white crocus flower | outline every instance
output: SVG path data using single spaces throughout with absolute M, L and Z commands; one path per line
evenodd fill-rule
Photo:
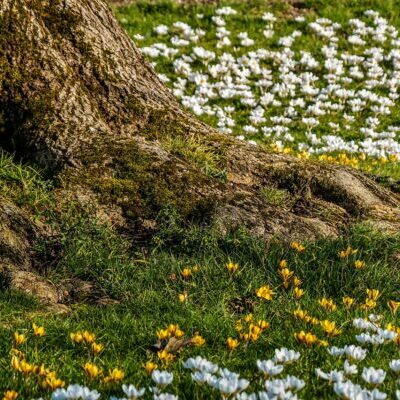
M 219 390 L 221 394 L 226 395 L 231 395 L 246 389 L 250 382 L 244 379 L 240 379 L 236 376 L 224 376 L 219 378 L 215 377 L 210 379 L 209 384 L 215 389 Z
M 355 361 L 360 361 L 364 360 L 366 356 L 368 351 L 358 346 L 352 345 L 348 345 L 344 347 L 345 353 L 345 355 L 349 358 Z
M 366 400 L 365 394 L 363 397 L 363 390 L 361 386 L 357 385 L 350 381 L 339 381 L 341 382 L 336 382 L 333 387 L 334 391 L 339 397 L 343 399 Z
M 374 385 L 378 385 L 384 382 L 386 376 L 386 372 L 384 370 L 380 369 L 376 369 L 373 367 L 368 367 L 370 368 L 365 367 L 363 370 L 362 377 L 367 383 Z
M 219 369 L 218 365 L 215 364 L 200 356 L 196 356 L 198 357 L 188 359 L 183 363 L 183 367 L 187 369 L 194 370 L 198 370 L 203 372 L 207 372 L 211 374 L 216 373 Z
M 167 26 L 165 25 L 159 25 L 154 28 L 154 32 L 158 35 L 167 35 L 169 30 Z
M 231 7 L 227 6 L 216 9 L 216 14 L 219 15 L 236 15 L 237 13 L 238 12 Z
M 257 360 L 256 364 L 258 368 L 264 375 L 269 376 L 274 376 L 279 374 L 283 371 L 284 367 L 281 365 L 276 365 L 273 360 L 268 360 L 260 361 L 262 360 Z
M 335 346 L 331 346 L 333 347 L 329 347 L 327 350 L 329 354 L 335 357 L 339 357 L 344 355 L 345 353 L 345 349 L 343 348 L 339 348 Z
M 319 368 L 318 367 L 315 371 L 316 375 L 321 378 L 328 381 L 333 382 L 338 382 L 345 381 L 346 379 L 344 374 L 342 371 L 334 370 L 327 373 L 323 371 Z
M 293 391 L 295 392 L 299 391 L 305 387 L 305 381 L 296 377 L 296 376 L 289 375 L 282 379 L 287 390 Z
M 164 387 L 172 383 L 173 379 L 173 373 L 170 373 L 166 371 L 154 370 L 151 375 L 152 379 L 155 383 L 157 386 Z
M 384 400 L 387 398 L 387 394 L 383 392 L 382 392 L 375 388 L 371 391 L 369 391 L 369 399 L 374 400 Z
M 196 371 L 190 375 L 195 382 L 200 383 L 204 383 L 209 382 L 213 375 L 207 372 L 203 371 Z
M 91 391 L 89 388 L 76 384 L 68 385 L 67 389 L 58 389 L 53 392 L 51 398 L 53 400 L 72 400 L 76 399 L 87 400 L 96 400 L 100 398 L 100 393 L 95 390 Z
M 254 393 L 250 393 L 250 394 L 243 392 L 236 395 L 235 400 L 257 400 L 257 395 Z
M 298 360 L 300 357 L 300 353 L 293 350 L 290 350 L 286 348 L 282 348 L 280 349 L 275 349 L 275 352 L 274 361 L 278 363 L 287 364 L 291 363 Z
M 178 396 L 168 393 L 160 393 L 158 394 L 154 394 L 153 396 L 153 400 L 178 400 Z
M 137 34 L 133 35 L 133 37 L 136 41 L 140 41 L 144 40 L 144 36 L 140 34 Z
M 392 360 L 389 364 L 390 369 L 396 373 L 400 373 L 400 359 L 395 359 L 397 360 Z
M 352 364 L 350 364 L 348 360 L 345 360 L 343 368 L 344 370 L 345 375 L 355 375 L 358 373 L 358 369 L 356 365 Z
M 128 385 L 124 384 L 123 386 L 122 384 L 122 389 L 125 394 L 129 400 L 135 400 L 143 396 L 146 390 L 145 388 L 138 389 L 133 385 Z

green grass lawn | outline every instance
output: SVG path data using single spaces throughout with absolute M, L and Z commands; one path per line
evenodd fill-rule
M 255 361 L 271 359 L 276 348 L 285 347 L 301 352 L 300 359 L 278 376 L 295 375 L 307 384 L 297 395 L 302 399 L 321 399 L 338 398 L 333 392 L 331 384 L 316 377 L 315 368 L 329 371 L 342 368 L 343 361 L 328 354 L 327 347 L 357 344 L 369 350 L 367 357 L 357 364 L 359 373 L 352 381 L 372 390 L 361 378 L 362 368 L 372 366 L 387 371 L 385 382 L 377 387 L 392 399 L 399 388 L 396 375 L 388 366 L 391 360 L 400 358 L 400 342 L 391 341 L 377 346 L 359 344 L 354 337 L 361 332 L 353 327 L 353 318 L 366 318 L 372 313 L 382 316 L 380 326 L 400 327 L 400 319 L 395 312 L 396 304 L 388 301 L 400 301 L 400 235 L 385 235 L 365 225 L 358 225 L 338 239 L 321 240 L 311 243 L 302 242 L 305 251 L 294 250 L 290 244 L 275 240 L 267 244 L 242 231 L 223 237 L 212 227 L 185 225 L 172 209 L 163 209 L 159 216 L 160 230 L 145 247 L 132 244 L 73 204 L 67 210 L 56 207 L 52 192 L 53 184 L 33 168 L 19 164 L 4 154 L 0 159 L 0 192 L 40 220 L 45 220 L 60 232 L 63 257 L 57 267 L 45 271 L 46 278 L 55 283 L 73 277 L 97 283 L 94 297 L 112 299 L 114 304 L 100 306 L 92 302 L 70 304 L 70 313 L 56 314 L 33 299 L 0 287 L 0 396 L 8 390 L 17 391 L 20 399 L 50 398 L 51 389 L 42 387 L 45 377 L 33 372 L 23 373 L 12 367 L 13 356 L 30 364 L 42 365 L 54 372 L 65 385 L 77 383 L 99 391 L 104 399 L 112 395 L 122 398 L 121 383 L 131 383 L 140 387 L 153 386 L 144 366 L 148 361 L 174 373 L 174 382 L 165 389 L 183 399 L 222 398 L 216 389 L 194 383 L 182 362 L 197 354 L 250 380 L 249 393 L 264 390 Z M 185 6 L 163 1 L 138 1 L 131 5 L 114 11 L 130 35 L 143 33 L 147 45 L 160 40 L 152 34 L 154 26 L 182 21 L 211 30 L 209 17 L 214 14 L 215 6 Z M 305 18 L 326 17 L 342 23 L 371 7 L 400 29 L 399 1 L 341 1 L 305 0 Z M 234 6 L 238 13 L 232 20 L 231 30 L 238 32 L 245 29 L 256 37 L 261 27 L 258 18 L 264 11 L 272 11 L 279 19 L 276 29 L 280 36 L 294 29 L 288 6 L 277 1 L 267 7 L 265 1 L 225 3 Z M 206 342 L 200 346 L 190 344 L 170 353 L 174 359 L 169 362 L 162 361 L 157 351 L 164 349 L 165 340 L 157 346 L 157 332 L 176 323 L 188 339 L 199 334 Z M 397 180 L 400 176 L 399 162 L 369 157 L 361 161 L 357 155 L 348 155 L 347 164 L 355 157 L 357 167 Z M 95 342 L 105 346 L 99 354 L 94 354 L 90 344 L 75 343 L 69 335 L 86 330 L 95 334 Z M 256 325 L 258 320 L 266 321 L 270 327 L 249 341 L 242 336 L 251 318 Z M 302 331 L 314 333 L 319 341 L 309 346 L 299 342 L 294 335 Z M 335 338 L 325 334 L 320 321 L 334 321 L 340 332 Z M 123 381 L 105 383 L 104 379 L 114 367 L 124 371 Z M 91 380 L 84 368 L 87 362 L 96 364 L 103 372 Z M 293 273 L 285 289 L 280 266 L 282 260 L 286 260 L 289 274 Z M 310 50 L 321 45 L 305 36 L 297 46 Z M 258 289 L 266 285 L 274 291 L 270 300 L 257 296 Z M 366 308 L 367 289 L 376 289 L 380 293 L 375 303 L 371 300 Z M 322 298 L 331 299 L 337 307 L 330 311 L 319 305 Z M 302 282 L 297 287 L 304 290 L 304 296 L 295 299 L 294 275 Z M 314 318 L 310 323 L 293 314 L 301 308 Z M 33 336 L 32 323 L 45 327 L 45 336 Z M 282 193 L 265 193 L 272 204 L 282 201 Z M 26 335 L 26 342 L 17 345 L 12 338 L 15 332 Z M 156 67 L 159 72 L 170 73 L 170 64 L 160 62 Z M 231 351 L 227 346 L 228 337 L 239 340 L 239 346 Z M 349 308 L 342 303 L 345 296 L 353 298 L 355 303 Z M 350 247 L 358 251 L 345 257 L 339 254 Z M 394 123 L 400 116 L 398 109 L 386 122 Z M 231 274 L 226 266 L 231 262 L 239 267 Z M 38 250 L 45 250 L 49 243 L 38 243 Z M 330 154 L 334 163 L 340 161 L 339 154 Z M 359 269 L 354 266 L 357 260 L 366 264 Z M 236 330 L 239 319 L 244 327 L 242 331 Z M 201 45 L 206 46 L 209 39 L 207 33 Z M 205 14 L 201 21 L 196 19 L 196 14 Z M 153 398 L 148 390 L 143 398 Z M 189 277 L 181 273 L 187 268 Z M 296 141 L 302 137 L 299 129 Z M 216 121 L 205 118 L 212 125 Z

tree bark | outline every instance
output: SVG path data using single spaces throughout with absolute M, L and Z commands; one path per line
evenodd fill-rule
M 120 26 L 103 0 L 1 0 L 0 5 L 0 147 L 12 152 L 22 159 L 34 160 L 60 183 L 57 191 L 60 201 L 73 198 L 83 202 L 96 201 L 100 215 L 134 237 L 156 230 L 155 216 L 164 207 L 174 207 L 188 222 L 216 224 L 222 232 L 242 226 L 266 240 L 275 237 L 309 239 L 336 235 L 356 221 L 365 220 L 390 229 L 399 229 L 399 196 L 357 171 L 349 168 L 300 160 L 290 156 L 269 153 L 261 148 L 245 144 L 219 132 L 200 122 L 182 108 L 160 81 L 150 65 Z M 272 189 L 286 194 L 280 203 L 272 202 L 267 195 Z M 21 240 L 26 237 L 26 232 L 20 231 Z

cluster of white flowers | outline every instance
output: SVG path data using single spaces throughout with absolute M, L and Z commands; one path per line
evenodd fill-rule
M 335 357 L 346 357 L 341 371 L 336 369 L 328 372 L 325 372 L 318 368 L 315 370 L 316 376 L 333 384 L 333 390 L 340 398 L 350 400 L 383 400 L 389 397 L 387 394 L 380 391 L 377 387 L 385 381 L 387 373 L 383 369 L 371 367 L 363 367 L 361 374 L 361 378 L 369 388 L 365 388 L 351 381 L 351 376 L 357 376 L 359 369 L 355 363 L 364 361 L 369 351 L 356 345 L 347 345 L 342 348 L 336 347 L 332 347 L 328 348 L 328 353 Z M 356 318 L 353 321 L 353 326 L 358 329 L 366 332 L 360 335 L 356 335 L 356 340 L 364 344 L 369 344 L 375 346 L 393 340 L 396 334 L 391 331 L 380 328 L 381 315 L 370 314 L 368 319 Z M 400 360 L 395 359 L 389 363 L 389 367 L 396 375 L 400 375 Z M 400 400 L 400 391 L 396 391 L 396 396 Z
M 52 393 L 51 400 L 98 400 L 101 396 L 101 394 L 95 390 L 91 390 L 87 387 L 76 384 L 68 385 L 67 389 L 57 389 Z M 161 392 L 165 387 L 172 383 L 173 379 L 173 374 L 166 371 L 155 370 L 152 374 L 152 379 L 156 386 L 149 388 L 149 392 L 153 394 L 153 400 L 178 400 L 178 396 L 169 393 Z M 146 393 L 146 388 L 136 388 L 133 384 L 127 385 L 122 385 L 122 390 L 126 397 L 120 398 L 113 396 L 108 399 L 112 400 L 135 400 L 140 398 Z M 43 400 L 42 398 L 37 400 Z
M 72 385 L 69 385 L 67 389 L 58 389 L 54 392 L 51 397 L 52 400 L 70 400 L 75 399 L 92 400 L 96 400 L 100 398 L 100 393 L 93 389 L 93 391 L 86 387 L 76 384 Z
M 379 319 L 373 314 L 369 316 L 369 320 L 364 319 L 360 318 L 353 320 L 353 326 L 359 330 L 364 331 L 360 334 L 356 335 L 356 339 L 359 343 L 364 344 L 371 344 L 377 346 L 387 343 L 391 343 L 396 338 L 397 334 L 393 331 L 381 328 L 379 324 Z
M 299 352 L 285 348 L 275 349 L 274 357 L 267 360 L 257 360 L 256 365 L 259 372 L 251 382 L 261 386 L 261 390 L 253 392 L 246 392 L 250 385 L 250 381 L 243 378 L 238 374 L 220 366 L 200 356 L 188 359 L 183 363 L 183 367 L 191 372 L 191 379 L 199 385 L 206 385 L 215 390 L 222 399 L 251 400 L 297 400 L 299 392 L 306 386 L 306 382 L 293 375 L 282 376 L 287 365 L 297 362 L 301 356 Z M 342 369 L 325 372 L 318 368 L 314 371 L 318 377 L 330 383 L 335 394 L 343 399 L 352 400 L 384 400 L 389 396 L 378 389 L 379 385 L 383 384 L 386 378 L 387 372 L 373 367 L 364 367 L 361 371 L 360 376 L 367 386 L 367 389 L 353 382 L 350 378 L 357 377 L 360 371 L 357 362 L 361 362 L 366 358 L 368 351 L 356 345 L 347 345 L 342 348 L 334 347 L 328 348 L 328 353 L 335 357 L 345 357 Z M 151 375 L 153 386 L 146 388 L 138 388 L 131 384 L 121 385 L 125 398 L 110 397 L 109 400 L 135 400 L 144 396 L 146 392 L 151 394 L 154 400 L 177 400 L 179 396 L 165 392 L 166 387 L 173 383 L 173 373 L 166 371 L 154 370 Z M 65 389 L 57 389 L 51 396 L 51 400 L 97 400 L 102 396 L 96 391 L 76 384 L 69 386 Z M 354 320 L 353 324 L 356 328 L 375 332 L 379 317 L 371 314 L 368 320 L 359 318 Z M 400 359 L 394 359 L 388 364 L 392 374 L 400 378 Z M 396 393 L 396 398 L 400 400 L 400 389 Z
M 375 11 L 365 11 L 363 19 L 351 19 L 343 25 L 322 17 L 306 25 L 304 17 L 294 18 L 299 27 L 284 37 L 275 37 L 274 25 L 277 17 L 267 11 L 261 18 L 266 27 L 261 38 L 250 37 L 246 31 L 233 35 L 229 29 L 230 18 L 238 13 L 232 7 L 221 7 L 211 19 L 216 41 L 213 50 L 208 50 L 198 43 L 205 34 L 203 30 L 178 21 L 171 28 L 162 24 L 154 28 L 155 37 L 169 41 L 169 45 L 157 42 L 141 49 L 150 58 L 170 60 L 170 71 L 161 75 L 162 81 L 169 81 L 172 91 L 185 107 L 193 111 L 197 115 L 211 116 L 219 130 L 247 140 L 255 139 L 273 143 L 279 148 L 296 144 L 298 150 L 317 154 L 339 151 L 354 153 L 361 152 L 371 156 L 400 155 L 400 127 L 394 126 L 390 116 L 398 104 L 400 81 L 400 40 L 397 29 Z M 314 53 L 297 49 L 296 42 L 300 36 L 315 35 L 315 41 L 321 45 Z
M 232 372 L 225 368 L 221 368 L 217 365 L 199 356 L 195 358 L 190 358 L 184 363 L 184 367 L 192 371 L 192 379 L 199 384 L 207 384 L 218 391 L 222 398 L 231 398 L 233 395 L 236 400 L 256 400 L 257 398 L 261 400 L 297 399 L 297 392 L 304 388 L 305 382 L 297 377 L 289 375 L 279 379 L 271 379 L 283 372 L 286 365 L 296 361 L 300 358 L 300 353 L 285 348 L 275 349 L 275 355 L 273 359 L 265 360 L 257 360 L 256 365 L 263 378 L 264 390 L 254 393 L 246 393 L 245 391 L 248 387 L 250 382 L 246 379 L 241 378 L 239 374 Z

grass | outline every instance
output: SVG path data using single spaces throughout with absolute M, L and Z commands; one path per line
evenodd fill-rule
M 0 394 L 8 390 L 18 391 L 21 399 L 48 398 L 50 392 L 41 387 L 42 378 L 17 372 L 11 366 L 14 332 L 24 333 L 29 339 L 18 347 L 30 363 L 47 365 L 66 383 L 81 383 L 105 394 L 123 396 L 119 385 L 104 384 L 101 379 L 89 379 L 82 367 L 87 361 L 94 362 L 104 371 L 117 367 L 125 372 L 124 382 L 149 387 L 151 380 L 142 365 L 148 361 L 156 362 L 160 367 L 174 372 L 174 383 L 167 389 L 185 399 L 218 398 L 217 392 L 194 384 L 180 361 L 199 354 L 252 380 L 251 390 L 259 390 L 255 360 L 272 358 L 274 349 L 283 346 L 301 351 L 300 361 L 285 370 L 305 380 L 307 385 L 298 396 L 305 399 L 333 399 L 331 387 L 315 377 L 314 368 L 319 367 L 326 371 L 341 367 L 342 363 L 329 355 L 324 347 L 300 345 L 293 335 L 301 330 L 310 331 L 336 347 L 356 342 L 352 319 L 365 316 L 372 312 L 382 315 L 383 323 L 399 324 L 399 318 L 386 306 L 389 300 L 400 300 L 400 235 L 384 235 L 365 225 L 358 225 L 340 238 L 304 243 L 304 252 L 295 251 L 288 243 L 276 240 L 265 243 L 240 230 L 223 237 L 211 226 L 186 225 L 172 209 L 163 209 L 158 218 L 159 230 L 147 247 L 136 246 L 73 204 L 66 209 L 59 210 L 52 196 L 52 182 L 46 181 L 34 167 L 23 165 L 3 154 L 0 158 L 0 192 L 29 211 L 35 218 L 44 219 L 59 233 L 63 257 L 58 264 L 44 271 L 46 278 L 57 284 L 73 277 L 96 284 L 94 297 L 115 299 L 114 305 L 102 306 L 88 302 L 71 304 L 69 314 L 58 315 L 42 306 L 34 299 L 6 289 L 0 285 Z M 193 22 L 195 13 L 204 13 L 206 24 L 213 12 L 213 6 L 181 6 L 165 1 L 150 2 L 138 1 L 128 7 L 117 9 L 116 14 L 130 34 L 145 33 L 147 44 L 155 40 L 151 33 L 153 27 L 161 23 L 168 25 L 177 20 Z M 397 1 L 305 1 L 310 11 L 342 22 L 368 8 L 377 9 L 394 24 L 400 26 Z M 197 332 L 207 341 L 203 347 L 186 346 L 176 355 L 176 360 L 166 366 L 162 364 L 152 346 L 157 342 L 157 331 L 170 324 L 178 324 L 189 338 Z M 218 169 L 219 155 L 213 155 L 195 141 L 188 146 L 172 138 L 169 145 L 176 154 L 188 158 L 214 176 L 223 179 L 224 173 Z M 241 343 L 235 351 L 229 351 L 225 343 L 228 337 L 239 338 L 235 323 L 250 313 L 271 325 L 254 343 Z M 238 12 L 233 29 L 240 31 L 244 25 L 250 34 L 256 33 L 261 27 L 254 21 L 265 9 L 265 1 L 234 2 Z M 374 348 L 366 346 L 370 352 L 359 368 L 372 365 L 387 370 L 389 361 L 399 357 L 399 345 L 390 343 Z M 335 321 L 343 333 L 335 338 L 326 338 L 321 327 L 297 319 L 292 312 L 300 307 L 320 320 Z M 286 259 L 288 268 L 301 279 L 305 295 L 299 300 L 294 299 L 293 288 L 285 289 L 278 271 L 280 261 Z M 86 329 L 96 334 L 96 341 L 104 345 L 104 350 L 97 356 L 86 347 L 73 343 L 69 334 Z M 400 177 L 399 164 L 367 159 L 359 167 L 396 179 Z M 268 187 L 263 193 L 271 205 L 284 206 L 288 200 L 286 192 Z M 380 295 L 376 307 L 366 310 L 359 308 L 365 300 L 367 289 L 379 289 Z M 389 372 L 385 384 L 380 388 L 392 398 L 396 387 L 395 376 Z M 271 301 L 257 297 L 256 290 L 267 283 L 275 292 Z M 285 22 L 289 6 L 272 1 L 271 9 Z M 327 311 L 317 303 L 323 297 L 331 298 L 337 305 L 337 311 Z M 45 326 L 45 337 L 33 337 L 32 323 Z M 348 309 L 341 303 L 344 295 L 355 298 L 355 306 Z M 338 254 L 349 246 L 359 251 L 355 254 L 342 259 Z M 236 272 L 230 274 L 225 266 L 230 262 L 239 264 Z M 366 267 L 359 270 L 354 267 L 355 260 L 364 260 Z M 181 275 L 184 268 L 190 268 L 192 276 L 187 280 Z M 282 34 L 290 28 L 290 22 L 278 24 Z M 301 46 L 309 49 L 317 44 L 306 40 Z M 37 244 L 39 251 L 46 251 L 47 242 Z M 187 302 L 179 301 L 179 294 L 187 295 Z M 354 380 L 362 384 L 360 376 Z
M 286 190 L 282 189 L 278 189 L 273 187 L 266 187 L 261 190 L 262 194 L 269 205 L 270 204 L 276 206 L 285 206 L 287 203 L 289 199 L 289 194 Z
M 198 139 L 192 138 L 185 140 L 178 136 L 176 137 L 168 137 L 163 139 L 164 148 L 172 153 L 182 157 L 188 162 L 197 166 L 201 169 L 201 171 L 209 176 L 219 179 L 223 181 L 226 179 L 226 174 L 225 170 L 221 169 L 218 164 L 220 163 L 222 156 L 218 154 L 215 150 L 207 148 L 208 147 L 202 144 Z

